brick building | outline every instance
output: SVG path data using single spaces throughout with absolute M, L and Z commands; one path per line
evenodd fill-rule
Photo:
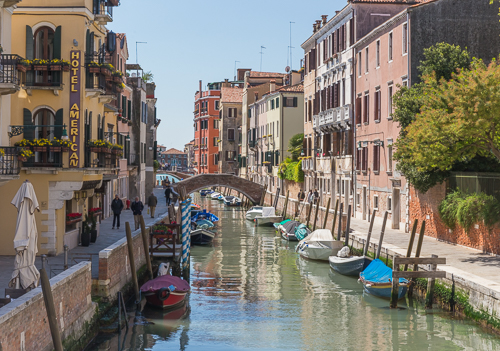
M 209 173 L 218 173 L 218 156 L 219 124 L 219 108 L 221 88 L 222 83 L 209 83 L 206 91 L 202 91 L 202 82 L 200 79 L 199 88 L 195 95 L 194 126 L 195 137 L 194 154 L 194 170 L 196 174 Z
M 242 95 L 243 89 L 239 87 L 233 87 L 239 83 L 230 83 L 226 81 L 221 89 L 220 118 L 219 131 L 220 138 L 218 144 L 219 149 L 218 162 L 218 173 L 228 173 L 237 175 L 239 170 L 238 157 L 240 157 L 241 143 L 242 106 Z
M 169 169 L 172 170 L 182 171 L 188 169 L 188 157 L 187 153 L 181 151 L 174 148 L 169 149 L 169 150 L 162 152 L 162 160 L 165 160 L 165 164 L 168 165 Z

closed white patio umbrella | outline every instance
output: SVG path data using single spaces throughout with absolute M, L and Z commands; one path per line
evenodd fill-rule
M 37 199 L 33 186 L 27 179 L 20 188 L 11 203 L 17 208 L 18 212 L 15 238 L 14 239 L 14 247 L 16 251 L 15 265 L 11 280 L 9 283 L 9 288 L 15 288 L 32 289 L 38 286 L 40 275 L 39 271 L 35 268 L 35 259 L 38 251 L 37 246 L 37 238 L 38 236 L 34 212 L 40 208 Z

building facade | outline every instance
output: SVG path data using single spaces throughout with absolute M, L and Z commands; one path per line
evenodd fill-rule
M 189 172 L 193 172 L 194 166 L 194 148 L 195 142 L 193 139 L 192 141 L 186 144 L 185 143 L 184 152 L 187 156 L 187 171 Z
M 187 170 L 188 166 L 188 154 L 174 148 L 170 149 L 162 153 L 162 158 L 166 160 L 167 170 L 178 171 L 182 172 Z
M 195 143 L 194 147 L 195 151 L 195 173 L 199 174 L 214 173 L 218 173 L 218 151 L 219 129 L 219 110 L 221 86 L 222 83 L 209 83 L 206 91 L 202 91 L 202 83 L 200 80 L 199 89 L 195 95 L 194 127 L 195 135 Z
M 238 87 L 231 87 L 232 83 L 226 81 L 221 89 L 219 134 L 220 136 L 218 144 L 219 149 L 218 162 L 218 172 L 238 175 L 240 154 L 241 142 L 242 105 L 242 93 L 243 89 Z

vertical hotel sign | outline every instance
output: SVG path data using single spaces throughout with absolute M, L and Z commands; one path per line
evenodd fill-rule
M 81 99 L 81 51 L 77 50 L 73 50 L 70 54 L 71 61 L 70 80 L 70 114 L 69 119 L 70 123 L 69 134 L 69 138 L 72 143 L 69 160 L 69 164 L 70 168 L 79 168 L 80 162 L 80 133 Z

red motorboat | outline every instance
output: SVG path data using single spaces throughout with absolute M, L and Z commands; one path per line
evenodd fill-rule
M 190 290 L 189 284 L 184 280 L 178 277 L 169 275 L 162 275 L 144 284 L 140 289 L 142 294 L 146 297 L 147 303 L 153 306 L 161 308 L 172 308 L 178 306 L 183 303 L 187 294 Z

